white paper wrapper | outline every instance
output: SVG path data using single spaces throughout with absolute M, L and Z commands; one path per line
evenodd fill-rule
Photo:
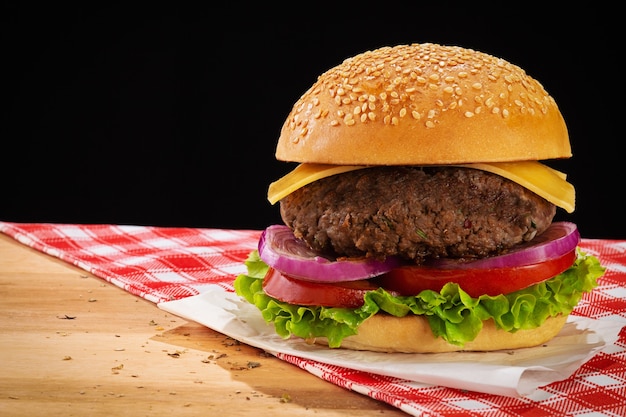
M 562 330 L 554 339 L 542 346 L 511 351 L 481 352 L 459 352 L 436 354 L 381 353 L 343 349 L 332 349 L 317 345 L 311 345 L 298 338 L 285 340 L 276 335 L 272 326 L 264 321 L 259 310 L 235 294 L 216 286 L 201 294 L 175 301 L 157 304 L 161 309 L 189 320 L 194 321 L 242 342 L 264 350 L 274 355 L 282 353 L 333 365 L 404 379 L 427 385 L 435 385 L 515 397 L 531 395 L 537 388 L 566 378 L 599 351 L 615 342 L 624 323 L 607 320 L 596 320 L 571 316 Z

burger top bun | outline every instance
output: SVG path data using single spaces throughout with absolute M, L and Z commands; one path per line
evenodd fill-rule
M 412 165 L 539 160 L 571 157 L 571 149 L 566 125 L 555 102 L 538 81 L 527 75 L 523 69 L 502 59 L 466 48 L 427 43 L 384 47 L 354 56 L 319 76 L 317 82 L 297 101 L 282 128 L 276 150 L 276 158 L 284 161 L 346 165 Z

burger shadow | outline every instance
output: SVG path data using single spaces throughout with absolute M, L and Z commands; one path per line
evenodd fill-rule
M 297 366 L 281 360 L 259 348 L 253 347 L 195 322 L 188 322 L 182 325 L 163 332 L 151 338 L 152 340 L 176 346 L 176 350 L 193 349 L 207 354 L 202 362 L 209 365 L 217 365 L 230 373 L 231 380 L 245 383 L 256 396 L 266 396 L 276 398 L 277 402 L 290 402 L 306 408 L 319 409 L 357 410 L 361 409 L 387 411 L 396 410 L 394 407 L 361 394 L 356 393 L 323 380 Z

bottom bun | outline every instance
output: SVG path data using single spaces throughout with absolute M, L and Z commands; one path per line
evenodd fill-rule
M 428 322 L 424 317 L 414 316 L 406 316 L 401 318 L 382 314 L 377 314 L 364 321 L 359 328 L 357 334 L 343 339 L 341 347 L 346 349 L 385 352 L 424 353 L 436 353 L 460 351 L 488 351 L 523 348 L 537 346 L 550 340 L 556 336 L 564 325 L 567 319 L 567 315 L 561 315 L 547 319 L 543 325 L 535 329 L 522 330 L 512 333 L 497 328 L 492 320 L 484 321 L 482 329 L 474 341 L 467 343 L 462 347 L 448 343 L 442 338 L 434 336 Z M 323 338 L 316 338 L 315 344 L 327 345 L 327 340 Z

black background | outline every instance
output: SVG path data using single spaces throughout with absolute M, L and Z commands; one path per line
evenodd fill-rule
M 0 220 L 30 222 L 108 223 L 167 226 L 246 228 L 258 229 L 279 221 L 278 208 L 266 202 L 267 185 L 293 167 L 274 159 L 274 148 L 282 123 L 294 102 L 321 73 L 350 56 L 382 46 L 416 42 L 454 44 L 487 52 L 521 66 L 554 96 L 568 124 L 574 157 L 557 163 L 577 189 L 577 209 L 571 216 L 560 209 L 556 219 L 576 221 L 584 238 L 626 238 L 626 222 L 620 205 L 625 187 L 621 153 L 624 115 L 624 67 L 617 61 L 622 55 L 620 14 L 599 4 L 551 12 L 525 2 L 500 8 L 494 3 L 463 8 L 440 2 L 435 6 L 403 6 L 397 2 L 369 5 L 358 3 L 286 4 L 280 8 L 254 7 L 233 3 L 217 6 L 177 6 L 155 3 L 145 7 L 109 4 L 105 6 L 2 6 L 2 87 Z

